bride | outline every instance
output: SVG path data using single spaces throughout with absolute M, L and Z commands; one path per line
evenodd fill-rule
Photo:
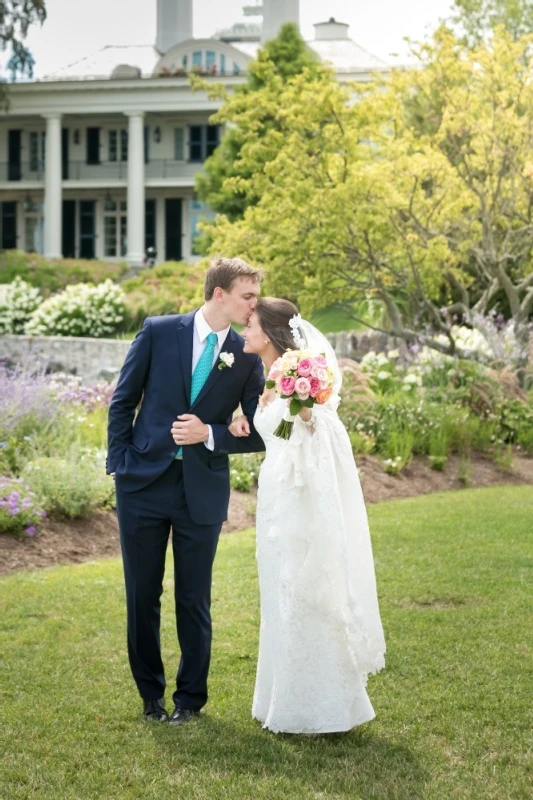
M 367 677 L 384 667 L 385 644 L 378 606 L 371 542 L 363 496 L 347 433 L 337 414 L 342 377 L 335 354 L 327 340 L 314 326 L 299 317 L 296 307 L 285 299 L 262 298 L 243 333 L 246 342 L 244 352 L 259 354 L 268 373 L 274 361 L 288 349 L 306 348 L 324 355 L 334 375 L 334 393 L 326 404 L 303 409 L 296 418 L 290 440 L 279 439 L 273 433 L 287 409 L 287 401 L 265 387 L 253 423 L 266 444 L 266 456 L 260 471 L 257 510 L 257 558 L 259 575 L 261 616 L 259 654 L 252 715 L 271 731 L 309 734 L 346 731 L 376 716 L 366 691 Z M 237 417 L 229 429 L 234 436 L 247 436 L 250 428 L 245 417 Z

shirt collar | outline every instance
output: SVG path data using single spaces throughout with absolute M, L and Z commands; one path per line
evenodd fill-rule
M 205 318 L 201 307 L 196 314 L 194 320 L 195 329 L 197 333 L 200 342 L 202 343 L 206 340 L 208 335 L 213 332 Z M 230 325 L 228 327 L 220 331 L 216 332 L 219 347 L 221 348 L 230 330 Z

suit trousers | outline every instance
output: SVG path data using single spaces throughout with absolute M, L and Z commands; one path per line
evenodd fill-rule
M 146 700 L 162 698 L 166 684 L 160 645 L 160 614 L 167 545 L 171 528 L 174 562 L 174 583 L 177 632 L 181 653 L 173 698 L 176 705 L 196 711 L 205 705 L 208 696 L 207 685 L 211 649 L 212 629 L 210 609 L 212 571 L 221 525 L 197 525 L 192 521 L 187 507 L 183 483 L 183 462 L 175 459 L 162 475 L 146 487 L 134 492 L 122 492 L 120 486 L 120 476 L 117 476 L 116 494 L 127 601 L 127 639 L 130 667 L 141 697 Z

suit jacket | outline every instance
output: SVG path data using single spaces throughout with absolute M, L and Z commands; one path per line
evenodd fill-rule
M 218 370 L 219 357 L 194 404 L 190 403 L 194 320 L 194 311 L 184 315 L 172 315 L 147 318 L 128 351 L 109 409 L 106 472 L 116 474 L 117 485 L 122 491 L 133 492 L 147 486 L 166 470 L 176 455 L 177 447 L 170 432 L 177 415 L 190 412 L 212 427 L 215 447 L 212 452 L 202 443 L 183 447 L 183 479 L 188 508 L 194 522 L 200 525 L 222 523 L 227 517 L 230 490 L 228 454 L 265 450 L 264 443 L 253 426 L 253 418 L 264 383 L 263 365 L 256 355 L 243 353 L 244 339 L 231 328 L 221 351 L 235 355 L 234 365 Z M 251 423 L 250 437 L 235 438 L 227 431 L 233 414 L 239 404 Z

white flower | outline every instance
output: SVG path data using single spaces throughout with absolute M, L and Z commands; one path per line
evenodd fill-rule
M 390 378 L 391 378 L 391 374 L 388 371 L 382 370 L 378 372 L 376 377 L 380 380 L 386 380 Z
M 234 363 L 235 357 L 233 353 L 221 352 L 219 357 L 221 362 L 217 368 L 222 369 L 226 367 L 231 368 Z
M 398 349 L 394 349 L 387 352 L 389 353 L 387 354 L 389 359 L 398 359 L 400 354 Z

